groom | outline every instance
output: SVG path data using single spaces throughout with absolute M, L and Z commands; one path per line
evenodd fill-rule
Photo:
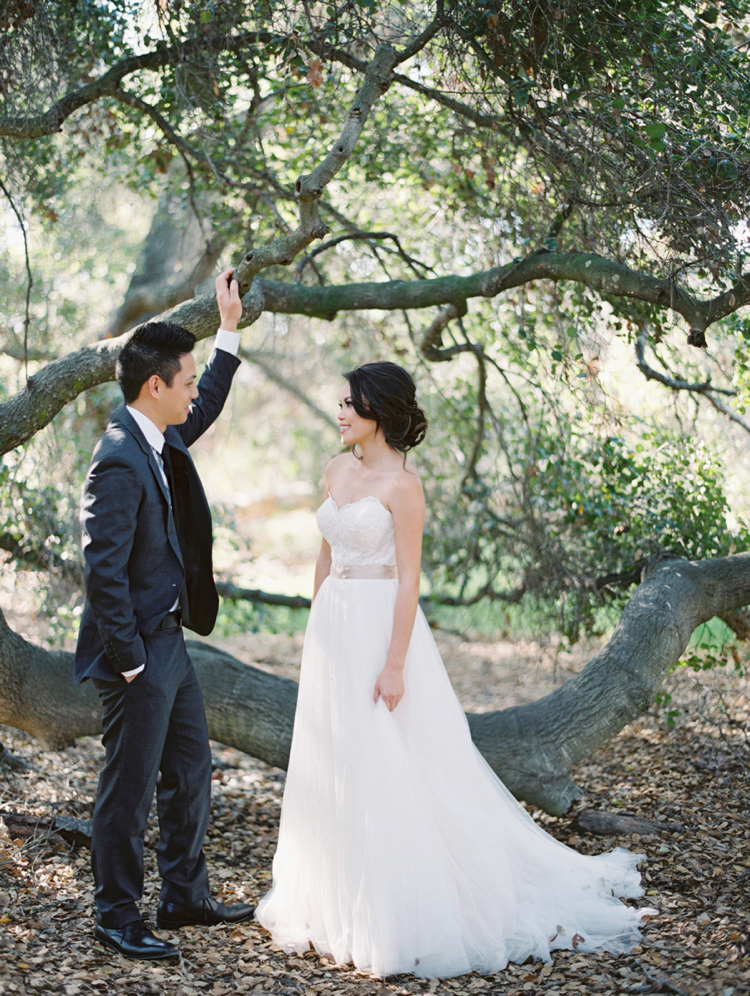
M 213 423 L 221 411 L 239 363 L 237 326 L 243 309 L 231 269 L 216 278 L 216 293 L 221 319 L 214 350 L 198 385 L 192 350 L 196 340 L 188 330 L 162 321 L 139 325 L 121 351 L 115 371 L 126 402 L 117 409 L 92 458 L 84 486 L 81 513 L 87 596 L 75 656 L 75 682 L 92 678 L 101 699 L 106 760 L 100 778 L 93 820 L 92 855 L 97 913 L 95 938 L 130 958 L 150 960 L 177 956 L 177 948 L 154 935 L 145 925 L 138 908 L 143 886 L 143 838 L 150 806 L 156 789 L 160 829 L 158 860 L 162 883 L 156 923 L 162 928 L 238 922 L 252 917 L 253 906 L 221 904 L 210 896 L 203 842 L 209 819 L 211 758 L 202 694 L 183 639 L 183 625 L 205 636 L 213 629 L 219 602 L 212 575 L 210 511 L 188 448 Z

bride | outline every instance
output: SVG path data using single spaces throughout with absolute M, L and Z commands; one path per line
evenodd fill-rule
M 405 972 L 424 977 L 454 976 L 472 971 L 491 973 L 531 957 L 549 961 L 553 948 L 624 952 L 640 941 L 638 923 L 646 911 L 628 907 L 617 897 L 643 895 L 635 856 L 622 849 L 594 857 L 580 855 L 546 834 L 514 799 L 474 747 L 466 721 L 418 603 L 424 502 L 420 480 L 404 454 L 423 440 L 428 424 L 417 402 L 410 374 L 391 362 L 368 363 L 347 374 L 340 402 L 339 424 L 342 443 L 358 449 L 335 457 L 325 470 L 326 498 L 317 515 L 323 539 L 316 566 L 313 602 L 305 638 L 297 707 L 271 888 L 258 905 L 256 917 L 282 949 L 300 951 L 310 948 L 381 977 Z

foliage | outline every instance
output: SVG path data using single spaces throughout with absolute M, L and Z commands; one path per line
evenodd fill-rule
M 53 485 L 35 487 L 12 471 L 6 461 L 0 465 L 0 537 L 3 541 L 5 549 L 15 547 L 14 557 L 23 563 L 52 570 L 63 569 L 67 561 L 77 563 L 78 555 L 73 535 L 60 525 L 69 523 L 71 510 L 66 496 L 61 496 Z
M 307 622 L 308 610 L 293 609 L 282 606 L 271 606 L 247 602 L 230 602 L 226 600 L 222 602 L 216 625 L 216 635 L 222 639 L 237 633 L 279 633 L 288 634 L 303 631 Z
M 440 423 L 431 430 L 433 444 L 446 455 L 439 461 L 430 453 L 425 561 L 432 587 L 469 603 L 482 595 L 508 604 L 527 594 L 557 606 L 557 624 L 566 638 L 576 640 L 580 632 L 608 628 L 615 610 L 627 600 L 627 588 L 639 579 L 641 568 L 653 557 L 667 555 L 695 559 L 728 555 L 748 547 L 748 526 L 731 514 L 726 492 L 726 473 L 715 442 L 694 436 L 688 446 L 679 419 L 670 422 L 664 411 L 646 419 L 611 411 L 585 356 L 604 345 L 587 339 L 585 323 L 569 324 L 575 303 L 559 298 L 553 311 L 548 298 L 536 311 L 528 309 L 514 336 L 510 330 L 484 347 L 488 374 L 480 419 L 474 378 L 451 380 L 451 393 L 440 400 Z M 457 462 L 464 468 L 457 490 L 455 466 Z M 470 338 L 481 341 L 481 333 L 472 329 Z
M 432 187 L 450 214 L 505 221 L 518 242 L 542 242 L 547 227 L 548 245 L 582 244 L 645 264 L 655 254 L 687 271 L 717 280 L 738 273 L 737 221 L 745 216 L 748 175 L 746 149 L 748 90 L 744 34 L 749 8 L 746 0 L 709 3 L 693 11 L 671 0 L 587 3 L 568 0 L 551 7 L 519 0 L 439 5 L 373 2 L 322 6 L 314 11 L 305 4 L 282 0 L 148 4 L 134 0 L 42 1 L 33 14 L 7 29 L 0 51 L 0 102 L 4 115 L 32 119 L 65 93 L 136 54 L 152 51 L 163 56 L 73 117 L 63 139 L 41 136 L 30 145 L 4 140 L 4 152 L 35 203 L 49 216 L 86 156 L 103 156 L 107 169 L 140 188 L 159 189 L 171 158 L 180 153 L 193 163 L 193 183 L 219 184 L 233 196 L 213 209 L 215 224 L 236 222 L 238 209 L 254 239 L 269 238 L 289 216 L 290 182 L 308 167 L 311 144 L 325 147 L 337 130 L 342 102 L 377 42 L 403 44 L 436 16 L 443 26 L 424 46 L 397 85 L 402 92 L 379 107 L 373 132 L 346 176 L 368 191 L 367 204 L 394 183 Z

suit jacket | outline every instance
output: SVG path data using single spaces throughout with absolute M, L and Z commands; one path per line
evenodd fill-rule
M 75 682 L 91 677 L 114 681 L 118 673 L 149 664 L 145 637 L 154 632 L 175 603 L 185 583 L 189 609 L 189 626 L 204 636 L 212 631 L 219 605 L 212 572 L 212 535 L 210 511 L 201 483 L 187 448 L 213 423 L 221 411 L 240 360 L 224 350 L 215 350 L 200 380 L 198 397 L 185 424 L 166 427 L 165 440 L 173 449 L 175 498 L 181 518 L 182 550 L 178 539 L 168 491 L 153 451 L 124 404 L 117 409 L 94 452 L 84 485 L 81 512 L 85 572 L 86 598 L 75 656 Z

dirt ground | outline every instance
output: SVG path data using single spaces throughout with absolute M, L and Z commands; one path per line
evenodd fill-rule
M 586 794 L 578 809 L 561 818 L 532 813 L 552 835 L 586 853 L 599 853 L 619 845 L 646 854 L 644 876 L 647 895 L 637 904 L 654 906 L 660 912 L 646 924 L 642 944 L 625 957 L 557 952 L 551 965 L 530 961 L 491 976 L 470 975 L 450 980 L 420 980 L 407 976 L 378 980 L 310 954 L 290 957 L 277 949 L 258 925 L 179 930 L 180 964 L 151 964 L 128 961 L 93 944 L 93 890 L 88 850 L 42 828 L 53 814 L 90 819 L 102 753 L 98 740 L 90 737 L 62 751 L 42 752 L 34 739 L 0 726 L 0 741 L 26 768 L 0 761 L 0 811 L 30 816 L 39 826 L 21 831 L 9 816 L 0 819 L 0 994 L 131 994 L 312 996 L 387 996 L 391 994 L 600 994 L 673 993 L 688 996 L 737 996 L 750 993 L 749 931 L 750 826 L 748 822 L 750 679 L 723 670 L 695 673 L 682 668 L 666 681 L 674 727 L 657 708 L 624 731 L 573 772 Z M 269 885 L 284 774 L 238 752 L 215 743 L 212 818 L 206 845 L 214 893 L 226 901 L 257 901 Z M 467 710 L 488 710 L 533 700 L 579 669 L 593 650 L 584 646 L 571 656 L 537 644 L 471 643 L 456 635 L 437 635 L 455 689 Z M 221 641 L 221 645 L 243 660 L 285 675 L 295 674 L 302 638 L 253 634 Z M 640 816 L 671 825 L 674 829 L 646 835 L 595 837 L 577 827 L 578 812 L 593 809 Z M 152 817 L 147 838 L 146 916 L 156 906 L 155 821 Z M 35 621 L 21 600 L 1 598 L 0 603 L 16 631 L 32 632 Z

